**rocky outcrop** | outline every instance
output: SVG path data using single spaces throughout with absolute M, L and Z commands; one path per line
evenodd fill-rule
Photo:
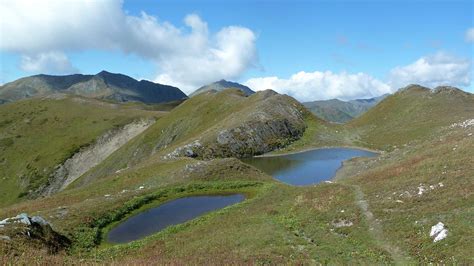
M 53 230 L 50 223 L 40 216 L 29 217 L 27 213 L 22 213 L 14 217 L 8 218 L 0 221 L 0 241 L 5 243 L 11 247 L 13 245 L 17 245 L 24 248 L 25 246 L 31 248 L 46 249 L 48 253 L 53 254 L 65 249 L 70 246 L 71 241 L 66 237 Z M 0 244 L 0 252 L 3 248 Z
M 89 170 L 100 163 L 115 151 L 117 150 L 129 141 L 141 133 L 155 122 L 152 120 L 140 120 L 126 125 L 122 128 L 109 131 L 98 139 L 94 144 L 82 149 L 64 162 L 63 164 L 59 165 L 51 177 L 48 185 L 39 189 L 40 195 L 49 195 L 65 188 L 74 181 Z
M 224 123 L 220 123 L 203 134 L 202 137 L 191 142 L 178 147 L 163 157 L 166 159 L 181 157 L 195 157 L 203 159 L 234 157 L 241 158 L 261 154 L 283 147 L 300 138 L 306 129 L 306 125 L 304 119 L 305 108 L 293 99 L 285 95 L 280 95 L 272 91 L 259 92 L 249 98 L 257 103 L 251 110 L 243 110 L 232 115 Z

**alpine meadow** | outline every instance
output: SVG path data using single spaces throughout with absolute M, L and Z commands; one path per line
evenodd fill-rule
M 330 1 L 251 1 L 52 0 L 2 0 L 0 8 L 0 265 L 42 264 L 157 265 L 349 265 L 474 264 L 474 52 L 474 5 L 473 1 L 344 0 Z

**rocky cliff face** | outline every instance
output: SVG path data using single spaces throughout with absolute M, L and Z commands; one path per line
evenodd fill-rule
M 201 135 L 201 137 L 177 148 L 163 157 L 167 159 L 178 157 L 195 157 L 205 159 L 229 157 L 234 157 L 241 158 L 265 153 L 285 146 L 295 140 L 299 139 L 307 128 L 304 119 L 304 107 L 293 99 L 287 96 L 278 94 L 272 91 L 267 91 L 258 93 L 250 98 L 256 103 L 251 110 L 244 110 L 234 113 L 227 118 L 227 123 L 220 123 Z M 258 98 L 253 100 L 252 97 Z
M 50 195 L 56 192 L 64 189 L 82 175 L 95 166 L 104 160 L 111 154 L 125 144 L 130 140 L 141 133 L 153 124 L 154 120 L 140 120 L 129 124 L 120 129 L 112 130 L 102 136 L 92 145 L 83 149 L 68 159 L 61 165 L 59 166 L 50 178 L 50 182 L 47 186 L 40 188 L 38 194 L 43 195 Z

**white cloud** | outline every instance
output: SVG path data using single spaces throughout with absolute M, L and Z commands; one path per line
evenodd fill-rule
M 432 88 L 441 85 L 449 85 L 453 86 L 466 87 L 471 84 L 471 60 L 460 58 L 441 52 L 432 55 L 423 57 L 408 65 L 395 67 L 389 72 L 387 80 L 379 80 L 365 73 L 361 73 L 351 74 L 346 72 L 336 73 L 329 71 L 322 72 L 318 71 L 312 72 L 298 72 L 287 79 L 283 79 L 275 76 L 252 78 L 245 82 L 246 85 L 255 90 L 260 90 L 271 89 L 281 93 L 287 94 L 303 102 L 307 101 L 322 100 L 336 98 L 346 100 L 360 98 L 368 98 L 395 91 L 410 84 L 418 84 Z
M 465 38 L 466 42 L 470 43 L 474 43 L 474 28 L 470 28 L 466 31 L 465 36 Z
M 469 86 L 471 79 L 470 75 L 471 69 L 471 63 L 469 59 L 458 58 L 454 56 L 441 52 L 439 52 L 433 55 L 422 57 L 409 65 L 396 67 L 389 72 L 389 84 L 394 88 L 399 88 L 411 84 L 418 84 L 429 87 L 434 87 L 442 85 L 461 86 Z
M 28 72 L 41 73 L 45 73 L 47 74 L 51 73 L 60 74 L 69 74 L 76 73 L 79 71 L 73 67 L 71 63 L 65 54 L 58 52 L 48 52 L 46 53 L 42 53 L 32 56 L 24 55 L 21 57 L 21 61 L 20 65 L 21 69 Z
M 252 89 L 259 90 L 271 89 L 281 93 L 287 94 L 303 102 L 310 101 L 337 98 L 345 100 L 359 98 L 369 98 L 392 92 L 391 87 L 367 74 L 363 73 L 352 74 L 344 72 L 338 74 L 330 71 L 322 72 L 318 71 L 312 72 L 306 72 L 302 71 L 293 75 L 288 79 L 282 79 L 275 77 L 252 78 L 244 83 Z
M 2 40 L 0 44 L 0 50 L 21 54 L 31 59 L 38 58 L 43 54 L 95 49 L 136 54 L 157 64 L 157 82 L 166 80 L 168 84 L 177 85 L 188 92 L 203 84 L 224 78 L 229 79 L 236 78 L 256 62 L 255 34 L 247 28 L 236 26 L 225 27 L 214 34 L 210 34 L 206 23 L 198 16 L 192 13 L 184 18 L 185 28 L 180 28 L 143 12 L 138 16 L 129 15 L 124 11 L 120 0 L 103 0 L 99 1 L 85 0 L 66 1 L 62 0 L 37 1 L 32 0 L 0 1 L 0 9 Z

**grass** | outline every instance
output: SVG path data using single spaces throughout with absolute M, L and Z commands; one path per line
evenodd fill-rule
M 119 127 L 141 117 L 151 117 L 161 115 L 157 113 L 129 108 L 122 109 L 116 108 L 109 104 L 105 104 L 95 100 L 87 100 L 76 97 L 67 97 L 62 99 L 40 98 L 31 99 L 0 105 L 0 179 L 2 183 L 0 190 L 0 206 L 5 206 L 18 201 L 48 182 L 49 175 L 54 171 L 55 167 L 63 162 L 83 147 L 93 143 L 97 137 L 112 129 Z
M 467 134 L 474 131 L 463 129 L 445 129 L 438 130 L 436 136 L 413 145 L 384 155 L 380 158 L 364 162 L 364 160 L 355 160 L 346 164 L 345 170 L 339 173 L 342 183 L 360 186 L 374 215 L 380 223 L 386 236 L 392 243 L 401 248 L 418 262 L 427 263 L 444 263 L 469 264 L 474 261 L 472 254 L 473 246 L 474 224 L 472 218 L 474 214 L 474 174 L 474 140 Z M 444 240 L 436 243 L 429 237 L 430 227 L 442 221 L 448 228 L 448 237 Z M 420 185 L 427 189 L 422 195 L 418 194 Z M 439 183 L 444 184 L 441 188 Z M 361 173 L 353 176 L 357 172 Z
M 306 129 L 301 139 L 274 153 L 282 153 L 327 146 L 355 146 L 385 150 L 379 157 L 368 159 L 354 159 L 344 163 L 335 183 L 303 187 L 294 187 L 279 183 L 263 173 L 235 159 L 218 159 L 203 161 L 190 158 L 164 161 L 159 156 L 174 147 L 197 137 L 206 137 L 226 126 L 234 125 L 247 115 L 252 114 L 261 99 L 240 97 L 230 92 L 226 93 L 196 96 L 197 101 L 186 101 L 91 172 L 101 178 L 91 178 L 53 196 L 33 201 L 28 200 L 0 209 L 0 217 L 10 217 L 22 212 L 45 217 L 52 222 L 54 229 L 72 239 L 74 248 L 65 253 L 47 255 L 27 246 L 19 246 L 16 250 L 29 250 L 19 257 L 9 253 L 1 259 L 11 263 L 70 263 L 80 261 L 86 263 L 157 264 L 349 264 L 391 264 L 400 262 L 400 255 L 415 263 L 440 263 L 473 264 L 474 200 L 473 190 L 474 154 L 473 128 L 450 128 L 449 124 L 471 118 L 474 111 L 472 95 L 454 93 L 446 95 L 428 92 L 422 88 L 413 88 L 388 97 L 377 107 L 347 125 L 329 124 L 305 112 Z M 147 238 L 126 244 L 114 245 L 103 241 L 105 233 L 122 220 L 146 209 L 180 197 L 220 193 L 246 193 L 247 200 L 164 230 Z M 448 227 L 448 238 L 436 243 L 429 237 L 430 227 L 441 221 Z M 346 227 L 336 227 L 336 222 L 349 221 L 354 225 Z M 417 195 L 421 183 L 427 190 L 423 195 Z M 206 115 L 187 117 L 190 113 L 201 112 Z M 10 145 L 8 140 L 2 145 Z
M 414 86 L 384 99 L 381 104 L 379 104 L 361 116 L 348 123 L 348 130 L 353 130 L 358 131 L 360 138 L 359 144 L 369 148 L 389 151 L 406 145 L 410 145 L 410 141 L 420 140 L 428 138 L 440 127 L 447 126 L 454 122 L 463 121 L 472 117 L 474 113 L 474 95 L 463 92 L 443 93 L 435 93 L 426 88 Z
M 353 261 L 390 262 L 390 257 L 369 238 L 365 237 L 368 229 L 354 201 L 351 190 L 341 185 L 324 185 L 302 188 L 293 187 L 278 183 L 263 173 L 234 159 L 217 159 L 203 164 L 193 158 L 167 162 L 145 162 L 132 171 L 126 171 L 98 180 L 86 187 L 69 189 L 48 198 L 16 204 L 0 210 L 0 217 L 9 217 L 21 212 L 27 212 L 31 215 L 41 215 L 51 221 L 55 229 L 73 240 L 74 247 L 68 254 L 44 256 L 41 261 L 69 262 L 72 258 L 93 262 L 106 262 L 150 263 L 159 255 L 163 263 L 191 261 L 198 263 L 211 262 L 295 262 L 346 262 Z M 248 195 L 246 201 L 206 215 L 187 223 L 171 227 L 148 238 L 123 245 L 99 245 L 102 236 L 115 222 L 145 209 L 175 198 L 199 194 L 224 193 L 244 193 Z M 353 220 L 355 226 L 348 228 L 334 228 L 332 222 L 339 219 Z M 26 255 L 14 259 L 17 264 L 33 258 Z M 188 172 L 189 166 L 199 166 Z M 67 210 L 67 215 L 61 215 L 62 210 Z M 106 199 L 105 194 L 112 195 Z
M 76 185 L 84 185 L 95 179 L 109 175 L 123 168 L 132 167 L 150 157 L 160 158 L 173 151 L 177 148 L 197 140 L 206 148 L 201 157 L 211 158 L 218 157 L 229 157 L 228 150 L 217 144 L 217 135 L 224 129 L 230 129 L 237 128 L 243 124 L 256 125 L 260 120 L 257 116 L 262 113 L 275 120 L 285 120 L 280 111 L 289 108 L 300 108 L 302 113 L 304 108 L 293 99 L 287 96 L 278 96 L 272 97 L 263 92 L 245 98 L 239 90 L 227 90 L 219 93 L 203 93 L 185 101 L 149 128 L 145 132 L 122 147 L 103 162 L 80 178 Z M 274 146 L 284 145 L 291 141 L 283 137 L 276 136 L 275 138 L 267 136 L 267 145 Z M 256 152 L 248 145 L 241 145 L 239 152 L 243 155 L 249 155 Z M 304 131 L 302 120 L 293 123 Z

